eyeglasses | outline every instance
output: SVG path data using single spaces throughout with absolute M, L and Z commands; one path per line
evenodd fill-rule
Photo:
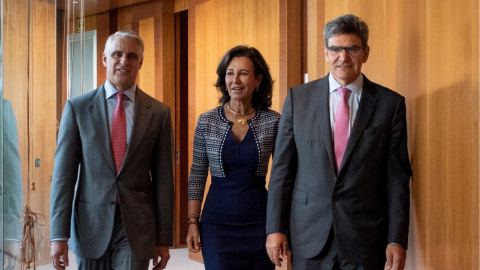
M 346 47 L 338 46 L 330 46 L 326 48 L 334 55 L 339 55 L 344 49 L 348 55 L 353 56 L 358 56 L 363 47 L 355 46 Z

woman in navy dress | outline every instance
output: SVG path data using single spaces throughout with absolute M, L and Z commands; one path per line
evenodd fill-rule
M 269 159 L 273 152 L 280 114 L 269 109 L 271 104 L 273 82 L 267 65 L 262 55 L 254 47 L 238 46 L 228 51 L 222 59 L 217 68 L 218 79 L 215 85 L 222 95 L 219 101 L 221 105 L 200 115 L 194 137 L 193 161 L 189 181 L 188 228 L 187 242 L 189 251 L 202 253 L 206 270 L 233 270 L 237 269 L 260 270 L 274 269 L 275 265 L 269 260 L 265 247 L 265 228 L 267 193 L 265 185 Z M 200 214 L 209 168 L 211 176 L 211 183 L 200 218 Z

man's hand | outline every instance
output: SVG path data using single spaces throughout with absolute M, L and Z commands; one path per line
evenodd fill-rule
M 283 262 L 287 260 L 287 242 L 286 235 L 282 233 L 272 233 L 267 236 L 266 245 L 266 247 L 267 253 L 271 261 L 276 265 L 280 267 L 281 267 L 282 263 Z
M 406 254 L 406 252 L 402 245 L 396 244 L 389 244 L 387 247 L 386 252 L 386 256 L 387 260 L 385 265 L 385 269 L 388 270 L 403 270 L 405 266 Z
M 66 241 L 53 241 L 55 242 L 51 242 L 51 250 L 50 257 L 51 255 L 53 265 L 55 269 L 62 270 L 69 266 L 68 253 L 68 245 Z
M 167 246 L 156 246 L 155 251 L 155 256 L 153 260 L 153 269 L 165 269 L 168 261 L 170 258 L 169 247 Z M 159 258 L 160 256 L 160 260 L 159 262 Z

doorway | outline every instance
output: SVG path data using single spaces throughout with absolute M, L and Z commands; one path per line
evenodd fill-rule
M 186 224 L 188 213 L 187 204 L 188 206 L 188 179 L 189 175 L 188 166 L 188 140 L 189 136 L 188 131 L 188 10 L 175 13 L 175 43 L 176 69 L 175 73 L 176 79 L 175 116 L 175 165 L 176 175 L 175 179 L 176 193 L 176 209 L 175 213 L 176 217 L 175 244 L 177 247 L 186 246 L 186 237 L 188 229 L 188 224 Z

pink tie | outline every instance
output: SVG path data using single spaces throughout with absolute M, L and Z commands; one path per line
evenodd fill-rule
M 126 118 L 124 109 L 122 105 L 124 99 L 126 94 L 121 93 L 117 93 L 117 106 L 114 113 L 112 120 L 111 145 L 112 152 L 114 159 L 116 167 L 117 172 L 118 172 L 122 164 L 126 151 L 127 146 L 126 131 Z
M 337 169 L 339 169 L 343 158 L 348 140 L 349 134 L 349 109 L 348 100 L 351 92 L 349 89 L 340 87 L 337 90 L 340 94 L 342 98 L 338 106 L 336 115 L 335 119 L 334 136 L 334 147 L 337 166 Z

